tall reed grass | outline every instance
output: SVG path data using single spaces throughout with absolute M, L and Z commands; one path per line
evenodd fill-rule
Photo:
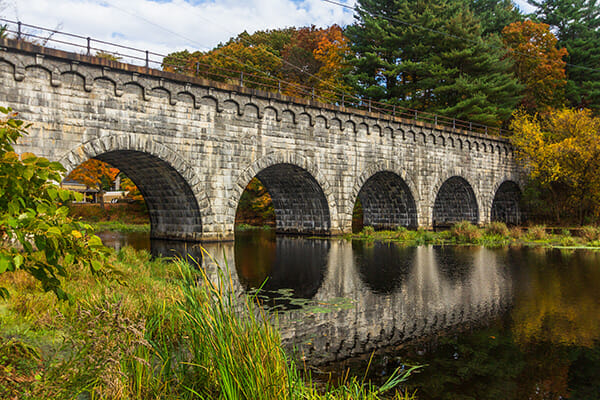
M 84 270 L 74 271 L 65 286 L 74 299 L 73 303 L 60 302 L 42 291 L 24 275 L 11 276 L 1 274 L 2 284 L 11 288 L 11 298 L 0 306 L 0 378 L 0 398 L 65 399 L 305 399 L 413 399 L 414 395 L 404 393 L 399 387 L 412 371 L 395 372 L 383 386 L 377 387 L 356 377 L 348 377 L 340 386 L 313 382 L 308 371 L 298 366 L 282 349 L 276 318 L 260 308 L 253 299 L 235 292 L 227 268 L 218 270 L 216 278 L 209 278 L 205 271 L 181 260 L 171 263 L 151 259 L 147 253 L 126 248 L 118 254 L 115 264 L 121 268 L 123 284 L 103 278 L 95 279 Z M 29 350 L 17 352 L 15 348 Z

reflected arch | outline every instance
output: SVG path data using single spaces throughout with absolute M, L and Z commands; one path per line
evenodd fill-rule
M 313 297 L 321 286 L 326 273 L 329 250 L 331 245 L 330 240 L 307 239 L 303 237 L 295 236 L 277 235 L 272 231 L 255 231 L 237 233 L 234 245 L 235 266 L 237 271 L 238 278 L 246 290 L 260 289 L 264 295 L 281 304 L 287 303 L 287 296 L 298 298 L 309 299 Z M 292 293 L 285 293 L 290 289 Z
M 432 222 L 434 227 L 445 227 L 461 221 L 468 221 L 473 224 L 477 224 L 479 220 L 479 214 L 477 200 L 472 187 L 465 179 L 459 176 L 452 176 L 443 183 L 437 192 L 433 209 Z
M 403 179 L 395 173 L 388 171 L 380 171 L 371 176 L 362 186 L 357 196 L 362 205 L 363 213 L 363 226 L 373 226 L 376 230 L 387 229 L 394 229 L 400 226 L 415 228 L 418 224 L 417 217 L 417 210 L 414 198 L 409 187 Z
M 508 180 L 503 182 L 496 190 L 492 204 L 490 219 L 492 222 L 497 221 L 503 222 L 510 225 L 520 225 L 523 221 L 523 216 L 520 209 L 521 191 L 519 185 L 513 181 Z
M 151 227 L 151 237 L 159 239 L 192 240 L 201 240 L 203 227 L 201 209 L 192 184 L 199 185 L 199 181 L 192 173 L 192 169 L 173 152 L 161 145 L 148 141 L 137 141 L 131 138 L 124 138 L 110 137 L 89 142 L 63 157 L 61 161 L 69 172 L 88 159 L 94 158 L 107 163 L 120 170 L 134 182 L 143 196 L 148 210 Z M 203 198 L 206 209 L 208 203 Z

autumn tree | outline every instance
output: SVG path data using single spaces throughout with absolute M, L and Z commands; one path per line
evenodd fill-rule
M 277 91 L 293 96 L 335 99 L 339 97 L 333 92 L 349 90 L 344 78 L 346 53 L 348 49 L 348 42 L 339 26 L 335 25 L 322 29 L 313 26 L 309 27 L 259 31 L 252 34 L 245 32 L 207 52 L 195 52 L 183 51 L 170 54 L 163 60 L 163 69 L 173 72 L 185 73 L 227 83 L 273 91 Z
M 106 189 L 110 187 L 116 178 L 120 171 L 117 169 L 102 161 L 92 158 L 81 164 L 70 173 L 67 178 L 85 185 L 89 188 L 97 189 L 101 205 L 104 206 L 103 195 Z
M 259 31 L 251 35 L 245 31 L 224 44 L 220 44 L 214 49 L 207 52 L 198 51 L 191 53 L 186 50 L 181 52 L 171 53 L 163 59 L 163 70 L 183 73 L 237 85 L 243 82 L 244 86 L 262 88 L 269 86 L 273 90 L 277 90 L 277 83 L 282 63 L 281 54 L 284 45 L 290 42 L 291 35 L 291 29 Z M 241 73 L 246 74 L 245 78 Z
M 511 125 L 513 131 L 512 142 L 515 147 L 517 159 L 522 165 L 532 181 L 548 193 L 548 204 L 553 208 L 556 221 L 560 221 L 561 214 L 572 213 L 578 216 L 579 223 L 583 224 L 587 216 L 592 216 L 600 207 L 600 134 L 600 118 L 594 117 L 590 110 L 561 109 L 563 110 L 552 110 L 540 117 L 527 115 L 523 112 L 517 112 Z
M 566 72 L 567 76 L 566 97 L 571 107 L 592 109 L 596 114 L 600 112 L 600 51 L 600 6 L 597 0 L 527 0 L 530 4 L 536 7 L 535 15 L 538 20 L 549 25 L 552 31 L 556 33 L 559 47 L 566 47 L 568 54 Z
M 246 224 L 262 226 L 263 225 L 275 225 L 275 213 L 271 197 L 267 190 L 264 186 L 261 181 L 254 177 L 249 183 L 241 196 L 236 214 L 236 224 Z
M 137 202 L 140 202 L 144 201 L 143 195 L 141 193 L 139 189 L 132 180 L 128 177 L 121 173 L 122 174 L 120 185 L 123 190 L 127 192 L 127 198 Z
M 513 69 L 516 75 L 526 88 L 522 104 L 527 111 L 531 113 L 550 107 L 558 107 L 564 105 L 564 91 L 566 83 L 565 63 L 564 58 L 568 55 L 565 48 L 557 48 L 557 37 L 550 31 L 549 25 L 528 20 L 523 22 L 514 22 L 503 29 L 502 34 L 503 40 L 514 63 Z
M 90 234 L 91 227 L 68 217 L 69 210 L 64 203 L 77 199 L 79 195 L 67 190 L 60 189 L 57 185 L 62 179 L 62 174 L 65 170 L 60 164 L 29 153 L 19 155 L 14 152 L 13 144 L 26 133 L 26 126 L 11 109 L 0 108 L 0 274 L 9 273 L 19 270 L 25 271 L 39 281 L 45 291 L 53 291 L 61 300 L 68 297 L 62 288 L 60 279 L 67 276 L 69 267 L 80 265 L 88 267 L 95 273 L 100 271 L 104 263 L 108 250 L 98 237 Z M 8 291 L 0 286 L 0 297 L 8 297 Z
M 494 34 L 484 37 L 479 21 L 463 0 L 432 1 L 400 0 L 358 0 L 355 24 L 347 28 L 345 33 L 351 43 L 352 57 L 349 61 L 353 67 L 351 79 L 356 89 L 363 97 L 411 108 L 496 126 L 507 120 L 520 100 L 522 88 L 510 70 L 512 61 L 504 57 L 505 53 L 499 40 Z
M 344 92 L 350 89 L 346 83 L 344 74 L 347 70 L 346 59 L 349 48 L 349 44 L 340 27 L 336 25 L 321 29 L 314 26 L 295 29 L 292 35 L 289 44 L 285 46 L 282 52 L 282 67 L 279 75 L 282 80 L 291 83 L 283 93 L 295 96 L 312 96 L 314 91 L 314 95 L 330 99 L 335 99 L 339 97 L 339 92 Z

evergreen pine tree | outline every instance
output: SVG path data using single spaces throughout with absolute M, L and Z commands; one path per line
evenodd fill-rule
M 514 22 L 523 21 L 524 16 L 514 4 L 512 0 L 470 0 L 470 7 L 473 12 L 480 20 L 483 35 L 494 34 L 499 34 L 505 27 Z
M 543 0 L 539 1 L 533 0 L 527 0 L 530 4 L 537 7 L 536 15 L 539 20 L 550 25 L 556 33 L 559 40 L 558 47 L 566 47 L 568 52 L 567 61 L 567 79 L 566 96 L 571 106 L 579 108 L 583 107 L 590 108 L 596 113 L 600 113 L 600 7 L 597 0 Z
M 440 113 L 448 116 L 491 125 L 499 125 L 508 119 L 520 99 L 521 86 L 510 71 L 511 61 L 505 57 L 505 52 L 497 36 L 492 35 L 484 39 L 479 21 L 470 10 L 465 0 L 359 0 L 356 11 L 357 19 L 355 24 L 347 28 L 346 34 L 352 43 L 354 72 L 352 78 L 357 90 L 365 97 L 420 110 Z

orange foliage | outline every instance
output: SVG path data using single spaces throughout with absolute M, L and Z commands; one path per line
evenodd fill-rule
M 550 30 L 549 25 L 528 20 L 521 22 L 515 22 L 505 27 L 502 32 L 502 36 L 510 57 L 515 61 L 515 73 L 521 82 L 526 85 L 525 97 L 522 104 L 529 111 L 542 111 L 550 107 L 562 106 L 564 102 L 564 90 L 566 83 L 566 75 L 565 71 L 566 63 L 564 59 L 568 54 L 565 48 L 557 49 L 557 39 Z
M 328 28 L 320 30 L 319 35 L 320 36 L 317 48 L 313 52 L 315 59 L 321 63 L 321 67 L 317 73 L 318 78 L 321 80 L 317 87 L 322 96 L 329 98 L 336 97 L 325 92 L 332 90 L 350 92 L 350 87 L 344 81 L 344 73 L 347 68 L 346 60 L 346 56 L 350 49 L 349 40 L 345 37 L 341 28 L 337 24 Z
M 133 200 L 140 202 L 144 201 L 143 197 L 140 191 L 133 181 L 129 178 L 127 177 L 123 177 L 121 181 L 121 188 L 127 192 L 127 197 Z
M 348 41 L 339 26 L 334 25 L 327 28 L 321 29 L 314 26 L 271 31 L 263 31 L 249 35 L 245 32 L 227 43 L 207 52 L 198 52 L 190 53 L 186 51 L 172 54 L 166 57 L 162 68 L 171 72 L 182 72 L 232 84 L 239 84 L 241 80 L 240 71 L 244 71 L 243 86 L 273 91 L 280 91 L 284 94 L 299 97 L 313 97 L 313 87 L 315 97 L 334 99 L 340 96 L 330 92 L 341 90 L 349 91 L 349 87 L 344 84 L 345 56 L 349 49 Z
M 107 183 L 111 184 L 116 178 L 120 171 L 117 169 L 112 167 L 108 164 L 96 159 L 89 159 L 77 167 L 69 174 L 67 178 L 78 182 L 85 185 L 89 188 L 94 188 L 103 191 L 103 183 Z

